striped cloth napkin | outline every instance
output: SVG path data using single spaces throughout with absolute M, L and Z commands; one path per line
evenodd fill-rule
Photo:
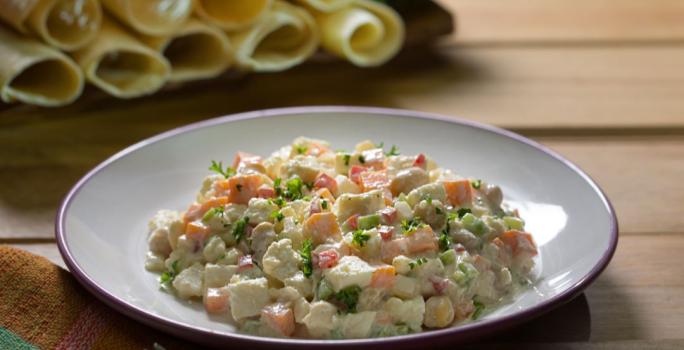
M 188 349 L 197 347 L 145 326 L 114 311 L 92 296 L 77 282 L 71 274 L 42 257 L 8 246 L 0 245 L 0 349 L 140 349 L 159 350 Z

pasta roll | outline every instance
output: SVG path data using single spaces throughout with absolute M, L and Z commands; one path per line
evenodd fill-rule
M 192 12 L 193 5 L 192 0 L 101 0 L 104 7 L 116 17 L 136 31 L 146 35 L 159 36 L 168 35 L 179 29 Z
M 23 33 L 34 33 L 48 44 L 63 50 L 70 51 L 80 48 L 93 40 L 100 27 L 102 12 L 99 2 L 95 0 L 44 0 L 22 1 L 0 0 L 0 15 L 10 24 Z
M 297 1 L 310 7 L 322 12 L 333 12 L 342 9 L 350 4 L 355 0 L 297 0 Z
M 216 77 L 232 64 L 232 47 L 226 34 L 220 30 L 192 18 L 172 35 L 165 37 L 143 37 L 142 40 L 149 46 L 162 53 L 171 65 L 170 81 L 184 81 Z
M 308 12 L 301 8 L 282 1 L 274 1 L 272 10 L 267 13 L 266 17 L 248 30 L 234 34 L 231 38 L 236 48 L 235 59 L 240 66 L 256 71 L 281 71 L 301 63 L 312 55 L 318 46 L 319 38 L 314 18 Z
M 102 23 L 102 28 L 97 37 L 90 45 L 73 53 L 76 62 L 81 66 L 88 81 L 111 95 L 121 98 L 128 98 L 140 96 L 155 92 L 168 80 L 170 73 L 170 66 L 165 58 L 155 51 L 141 43 L 110 19 L 105 16 Z
M 321 31 L 321 43 L 326 50 L 350 61 L 357 66 L 375 66 L 383 64 L 394 56 L 402 46 L 405 34 L 404 25 L 400 16 L 389 6 L 371 0 L 355 0 L 353 5 L 332 13 L 318 13 L 316 19 Z
M 245 28 L 251 25 L 264 17 L 272 5 L 273 0 L 195 0 L 195 11 L 198 16 L 204 20 L 216 25 L 225 30 L 233 31 Z
M 84 80 L 80 69 L 68 56 L 35 40 L 19 36 L 0 26 L 0 98 L 6 102 L 20 101 L 25 103 L 46 106 L 56 106 L 68 104 L 76 99 L 83 90 Z

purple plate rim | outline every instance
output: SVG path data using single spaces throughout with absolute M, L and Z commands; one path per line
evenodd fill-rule
M 592 283 L 602 272 L 612 259 L 618 243 L 618 223 L 613 205 L 595 181 L 575 164 L 551 149 L 519 134 L 497 127 L 461 118 L 432 113 L 393 108 L 325 105 L 321 106 L 289 107 L 259 110 L 227 115 L 184 125 L 153 136 L 129 146 L 113 155 L 93 168 L 76 183 L 62 200 L 56 214 L 55 231 L 58 248 L 69 270 L 86 289 L 106 304 L 127 316 L 153 327 L 183 338 L 205 344 L 222 344 L 218 341 L 235 340 L 258 346 L 280 345 L 290 347 L 307 347 L 390 346 L 430 340 L 444 340 L 448 337 L 455 342 L 461 342 L 506 329 L 538 316 L 570 301 Z M 528 308 L 503 317 L 442 329 L 394 337 L 340 340 L 283 339 L 254 336 L 239 333 L 227 334 L 185 324 L 150 313 L 143 309 L 130 304 L 107 291 L 89 278 L 73 257 L 66 243 L 65 219 L 72 200 L 89 180 L 112 163 L 148 145 L 191 131 L 215 125 L 237 121 L 294 114 L 316 114 L 318 113 L 353 113 L 398 116 L 446 122 L 471 127 L 501 135 L 530 146 L 559 161 L 580 176 L 599 196 L 610 216 L 610 239 L 609 246 L 597 263 L 589 272 L 570 287 L 559 294 Z

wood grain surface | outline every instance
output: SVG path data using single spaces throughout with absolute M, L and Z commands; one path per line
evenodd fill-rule
M 412 48 L 384 67 L 363 70 L 340 62 L 313 62 L 284 73 L 226 77 L 212 82 L 202 82 L 149 97 L 125 101 L 112 100 L 91 89 L 79 103 L 55 110 L 13 105 L 0 112 L 0 244 L 10 244 L 43 256 L 64 267 L 53 239 L 53 219 L 60 200 L 73 184 L 92 167 L 128 145 L 155 134 L 202 119 L 249 110 L 297 105 L 342 104 L 405 108 L 458 116 L 507 128 L 533 138 L 577 163 L 601 185 L 616 208 L 620 225 L 620 240 L 615 258 L 597 281 L 582 296 L 534 321 L 473 346 L 478 349 L 684 349 L 684 257 L 684 130 L 684 0 L 445 0 L 440 2 L 457 14 L 457 33 L 432 48 Z

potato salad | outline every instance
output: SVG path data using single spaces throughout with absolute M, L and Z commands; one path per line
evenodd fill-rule
M 405 155 L 395 146 L 388 147 L 368 141 L 359 142 L 353 150 L 335 150 L 325 141 L 301 137 L 266 157 L 238 151 L 230 167 L 213 160 L 194 202 L 184 211 L 161 210 L 150 220 L 146 269 L 160 274 L 161 289 L 183 299 L 201 301 L 208 313 L 232 323 L 243 332 L 259 336 L 325 339 L 341 339 L 394 336 L 454 326 L 477 319 L 529 285 L 537 249 L 531 233 L 527 233 L 517 211 L 505 206 L 501 189 L 480 179 L 466 178 L 439 166 L 425 154 Z

